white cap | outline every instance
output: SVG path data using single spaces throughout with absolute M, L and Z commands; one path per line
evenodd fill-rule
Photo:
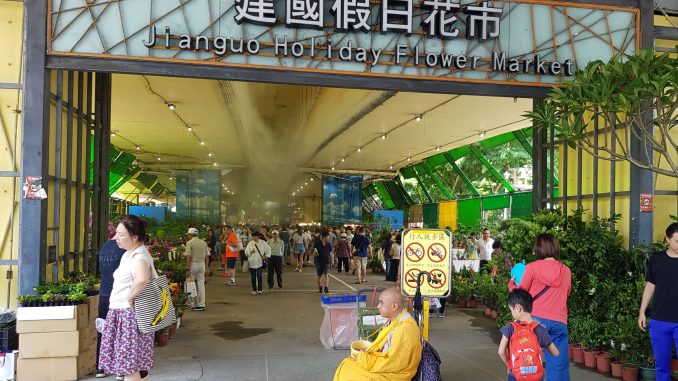
M 189 228 L 187 234 L 197 236 L 198 234 L 198 229 L 196 228 Z
M 270 233 L 273 234 L 279 234 L 278 230 L 274 230 Z

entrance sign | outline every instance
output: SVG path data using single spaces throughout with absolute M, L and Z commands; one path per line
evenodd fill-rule
M 428 280 L 426 276 L 422 276 L 421 292 L 422 296 L 443 297 L 449 295 L 449 281 L 452 270 L 452 261 L 450 251 L 452 236 L 448 230 L 440 229 L 406 229 L 402 235 L 403 254 L 401 256 L 401 285 L 404 295 L 414 296 L 417 284 L 417 277 L 422 270 L 431 274 L 432 280 Z
M 551 0 L 518 0 L 496 1 L 454 0 L 189 0 L 178 1 L 148 0 L 48 0 L 50 15 L 48 54 L 93 57 L 121 58 L 267 69 L 350 75 L 425 79 L 439 81 L 551 86 L 593 60 L 608 60 L 613 54 L 634 52 L 639 44 L 639 9 Z

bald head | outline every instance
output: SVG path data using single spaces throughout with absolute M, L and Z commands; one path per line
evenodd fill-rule
M 389 319 L 393 319 L 405 309 L 407 305 L 405 297 L 403 296 L 397 288 L 390 288 L 383 290 L 379 297 L 379 310 L 382 316 Z

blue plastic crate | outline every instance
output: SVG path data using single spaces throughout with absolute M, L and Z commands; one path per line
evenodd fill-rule
M 350 294 L 348 295 L 333 295 L 329 296 L 321 295 L 320 298 L 322 303 L 325 304 L 351 303 L 357 303 L 358 294 Z M 359 302 L 366 302 L 366 294 L 360 294 L 359 297 L 360 297 Z

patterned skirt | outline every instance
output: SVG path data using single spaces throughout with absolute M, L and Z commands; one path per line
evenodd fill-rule
M 99 368 L 110 374 L 129 375 L 142 370 L 149 370 L 153 365 L 153 353 L 154 333 L 144 334 L 139 332 L 137 325 L 134 309 L 110 309 L 107 315 L 102 335 L 99 362 Z

